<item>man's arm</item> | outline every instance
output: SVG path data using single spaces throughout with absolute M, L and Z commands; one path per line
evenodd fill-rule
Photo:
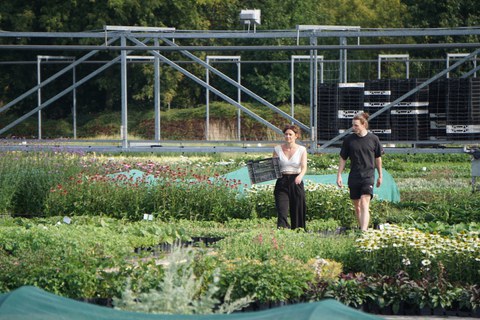
M 346 164 L 346 160 L 344 159 L 340 156 L 339 158 L 339 162 L 337 176 L 337 186 L 341 188 L 343 187 L 342 177 L 342 173 L 344 169 Z
M 378 176 L 376 185 L 377 189 L 382 183 L 383 178 L 382 175 L 382 158 L 380 157 L 376 158 L 375 159 L 375 164 L 378 174 Z

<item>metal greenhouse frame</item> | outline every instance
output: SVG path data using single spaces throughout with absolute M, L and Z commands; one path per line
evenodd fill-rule
M 121 139 L 113 141 L 90 140 L 86 141 L 76 139 L 76 131 L 73 139 L 64 139 L 61 147 L 102 151 L 195 152 L 270 152 L 273 141 L 166 141 L 161 139 L 160 98 L 160 65 L 166 65 L 181 73 L 205 89 L 207 94 L 212 93 L 230 104 L 243 114 L 251 117 L 277 134 L 281 134 L 281 129 L 263 118 L 242 104 L 241 95 L 246 96 L 280 116 L 287 122 L 298 125 L 308 137 L 304 141 L 311 153 L 336 151 L 336 143 L 352 130 L 341 131 L 334 137 L 324 141 L 318 138 L 318 113 L 322 108 L 318 99 L 319 84 L 324 83 L 325 64 L 336 65 L 334 83 L 349 83 L 349 54 L 358 51 L 378 52 L 378 78 L 381 77 L 381 62 L 398 58 L 406 64 L 408 79 L 410 75 L 410 65 L 415 59 L 408 55 L 397 53 L 418 50 L 449 50 L 447 64 L 442 69 L 396 99 L 385 104 L 370 116 L 376 118 L 407 99 L 440 78 L 448 77 L 450 73 L 466 63 L 473 61 L 473 67 L 462 74 L 462 78 L 474 77 L 479 68 L 476 62 L 480 49 L 480 43 L 444 43 L 443 37 L 480 36 L 479 27 L 446 29 L 364 29 L 357 26 L 332 26 L 298 25 L 294 30 L 276 31 L 251 30 L 237 31 L 186 31 L 160 27 L 105 26 L 101 32 L 56 33 L 52 32 L 12 32 L 0 31 L 1 43 L 8 43 L 12 39 L 36 39 L 35 43 L 45 44 L 0 44 L 0 67 L 3 61 L 1 52 L 27 50 L 34 52 L 48 52 L 52 57 L 61 52 L 82 53 L 78 56 L 69 55 L 70 62 L 62 69 L 46 79 L 39 79 L 38 84 L 11 101 L 0 107 L 0 115 L 26 98 L 38 94 L 38 105 L 12 122 L 0 129 L 0 135 L 4 135 L 10 129 L 33 115 L 38 113 L 65 95 L 74 93 L 77 88 L 112 66 L 120 64 L 121 98 Z M 239 78 L 233 79 L 197 56 L 196 52 L 215 52 L 215 57 L 222 59 L 217 52 L 225 52 L 224 58 L 231 57 L 231 52 L 236 52 L 234 62 L 238 64 L 239 75 L 241 65 L 246 62 L 237 54 L 248 51 L 282 51 L 291 53 L 291 68 L 292 112 L 288 114 L 241 83 Z M 128 139 L 128 106 L 127 102 L 128 82 L 127 64 L 135 60 L 154 63 L 155 140 L 149 141 L 132 141 Z M 91 60 L 100 52 L 112 52 L 119 54 L 110 61 L 106 61 L 93 72 L 79 79 L 75 77 L 71 85 L 46 101 L 40 99 L 40 90 L 64 74 L 75 71 L 78 66 Z M 294 61 L 309 61 L 310 123 L 303 123 L 295 118 L 293 86 Z M 402 144 L 403 148 L 391 148 L 392 152 L 460 152 L 460 144 L 478 144 L 476 139 L 450 141 L 449 139 L 440 141 L 391 141 L 396 145 Z M 220 45 L 202 46 L 185 44 L 198 39 L 209 39 L 215 41 L 231 39 L 255 43 L 255 39 L 283 39 L 292 41 L 290 45 L 250 45 L 228 46 Z M 15 149 L 26 150 L 33 147 L 58 146 L 61 142 L 42 140 L 39 127 L 39 139 L 12 143 L 6 138 L 0 145 L 2 150 Z M 174 52 L 205 69 L 206 79 L 202 79 L 169 58 L 167 54 Z M 219 77 L 238 91 L 238 99 L 233 99 L 210 84 L 208 79 L 209 73 Z M 52 39 L 61 39 L 65 42 L 84 39 L 97 44 L 87 45 L 72 44 L 62 45 L 47 44 Z M 436 42 L 412 44 L 404 39 L 428 37 Z M 324 55 L 331 52 L 338 53 L 338 59 L 328 60 Z M 395 44 L 385 44 L 376 39 L 395 39 Z M 77 123 L 75 111 L 73 122 Z M 327 44 L 334 41 L 338 44 Z

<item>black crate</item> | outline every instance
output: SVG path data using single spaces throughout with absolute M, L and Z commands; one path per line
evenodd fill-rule
M 343 110 L 338 110 L 337 115 L 339 120 L 340 119 L 349 119 L 351 123 L 351 121 L 354 117 L 356 115 L 363 112 L 363 110 L 345 110 L 341 109 Z
M 255 160 L 248 160 L 247 164 L 249 176 L 252 184 L 263 182 L 280 178 L 282 175 L 280 169 L 279 162 L 279 158 L 265 158 L 267 159 Z
M 337 85 L 333 84 L 319 84 L 318 88 L 318 92 L 317 96 L 319 105 L 319 110 L 335 112 L 338 107 L 338 89 Z
M 388 128 L 389 129 L 371 129 L 370 127 L 369 131 L 374 134 L 378 136 L 378 138 L 382 141 L 391 141 L 392 139 L 392 129 Z
M 381 109 L 390 103 L 388 100 L 388 102 L 386 101 L 382 102 L 378 101 L 371 101 L 367 102 L 364 102 L 364 104 L 363 108 L 365 109 L 369 108 L 368 109 L 377 111 L 377 110 Z
M 395 100 L 414 89 L 424 82 L 425 80 L 421 79 L 417 79 L 391 79 L 390 82 L 391 97 L 391 101 Z M 429 88 L 430 87 L 426 86 L 421 89 L 403 100 L 405 102 L 428 101 L 429 97 Z
M 337 82 L 332 84 L 319 84 L 318 91 L 317 125 L 317 135 L 318 139 L 323 140 L 329 140 L 335 137 L 338 133 L 338 86 Z
M 341 129 L 350 128 L 352 127 L 352 119 L 338 119 L 337 122 L 337 129 Z
M 391 100 L 390 98 L 391 96 L 391 90 L 364 90 L 364 100 L 367 101 L 376 101 L 380 102 L 385 101 L 387 102 Z
M 373 80 L 369 80 L 365 81 L 364 87 L 365 91 L 389 91 L 390 89 L 390 79 L 371 79 Z
M 367 103 L 390 102 L 391 98 L 390 81 L 387 79 L 380 79 L 376 80 L 370 80 L 365 82 L 364 97 L 364 102 Z
M 432 120 L 434 119 L 430 118 L 430 129 L 433 130 L 441 130 L 445 131 L 447 126 L 446 119 L 438 119 Z
M 339 109 L 348 110 L 361 110 L 363 106 L 364 98 L 364 83 L 338 83 L 338 105 Z
M 429 117 L 428 110 L 424 109 L 397 109 L 391 111 L 392 136 L 392 140 L 404 141 L 425 140 L 429 140 Z
M 402 101 L 392 106 L 392 110 L 394 108 L 415 108 L 413 109 L 423 108 L 428 109 L 429 103 L 428 101 Z
M 428 140 L 433 141 L 444 141 L 448 140 L 445 129 L 444 131 L 432 130 L 431 128 L 430 133 L 430 135 Z
M 446 117 L 439 117 L 435 114 L 432 118 L 432 114 L 430 114 L 430 117 L 429 140 L 445 140 L 447 139 L 446 130 Z
M 317 136 L 319 140 L 328 140 L 332 139 L 338 135 L 338 128 L 336 129 L 332 129 L 328 128 L 318 127 L 317 130 Z
M 386 106 L 391 100 L 390 79 L 378 79 L 374 80 L 365 81 L 364 102 L 364 111 L 368 113 L 370 116 Z M 374 118 L 369 118 L 369 129 L 374 131 L 378 130 L 379 136 L 384 139 L 388 139 L 391 137 L 390 108 Z
M 480 124 L 480 83 L 478 79 L 474 78 L 469 78 L 467 79 L 448 79 L 447 98 L 447 125 L 475 125 Z
M 336 114 L 332 114 L 322 113 L 323 114 L 318 114 L 317 121 L 318 121 L 317 126 L 318 128 L 331 129 L 335 130 L 338 126 L 338 119 Z
M 372 119 L 371 117 L 369 120 L 369 128 L 372 129 L 377 129 L 382 130 L 387 129 L 391 129 L 391 122 L 390 117 L 391 119 L 390 113 L 391 113 L 390 109 L 386 110 Z M 367 112 L 370 116 L 380 110 L 381 109 L 375 108 L 365 108 L 364 112 Z
M 320 84 L 318 88 L 318 97 L 317 120 L 317 137 L 320 139 L 330 139 L 334 137 L 334 133 L 338 130 L 337 120 L 338 104 L 338 88 L 337 84 Z
M 431 118 L 437 118 L 446 117 L 447 107 L 447 91 L 448 79 L 442 78 L 432 82 L 429 86 L 429 103 L 428 107 Z
M 480 124 L 473 124 L 455 125 L 451 125 L 447 124 L 446 129 L 446 133 L 447 139 L 452 140 L 480 140 Z

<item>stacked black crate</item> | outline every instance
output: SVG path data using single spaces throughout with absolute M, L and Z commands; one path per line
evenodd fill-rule
M 370 116 L 385 107 L 389 103 L 391 102 L 391 98 L 390 81 L 387 79 L 379 79 L 377 80 L 370 80 L 365 82 L 364 99 L 364 111 L 369 113 Z M 369 130 L 376 135 L 383 141 L 390 141 L 392 137 L 392 133 L 390 121 L 390 110 L 386 110 L 374 118 L 369 120 Z
M 364 82 L 358 83 L 338 83 L 338 115 L 337 113 L 338 121 L 338 129 L 337 133 L 340 133 L 352 127 L 352 121 L 354 116 L 358 113 L 363 112 L 364 96 Z
M 429 134 L 429 117 L 428 102 L 429 90 L 427 85 L 425 87 L 403 99 L 391 107 L 392 139 L 398 141 L 417 141 L 428 140 Z M 419 79 L 402 79 L 398 80 L 390 80 L 391 98 L 392 102 L 403 96 L 418 87 L 424 81 Z
M 447 106 L 447 78 L 442 78 L 432 82 L 429 86 L 429 107 L 430 131 L 429 140 L 446 140 Z
M 338 135 L 338 123 L 337 119 L 338 109 L 338 88 L 337 84 L 319 84 L 318 89 L 318 97 L 317 120 L 317 135 L 318 139 L 323 140 L 329 140 L 333 138 Z
M 447 106 L 447 126 L 446 124 L 447 139 L 452 140 L 476 140 L 480 139 L 480 80 L 476 78 L 469 78 L 467 79 L 448 79 Z

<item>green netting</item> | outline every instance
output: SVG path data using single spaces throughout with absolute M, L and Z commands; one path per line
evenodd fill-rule
M 0 295 L 0 319 L 17 320 L 63 319 L 67 320 L 108 320 L 112 319 L 121 320 L 145 320 L 149 319 L 162 320 L 235 320 L 239 319 L 244 320 L 314 320 L 318 319 L 355 320 L 381 319 L 380 318 L 348 307 L 335 300 L 325 300 L 317 302 L 290 305 L 262 311 L 211 315 L 172 315 L 150 314 L 122 311 L 90 304 L 58 296 L 32 286 L 25 286 L 10 292 Z
M 392 176 L 383 168 L 383 180 L 382 185 L 378 188 L 374 188 L 374 194 L 380 199 L 393 202 L 400 202 L 400 194 L 396 184 Z M 252 186 L 247 167 L 244 167 L 222 176 L 227 179 L 235 179 L 241 182 L 244 187 L 248 188 Z M 326 175 L 305 175 L 303 179 L 307 185 L 309 182 L 336 185 L 336 174 L 330 174 Z M 345 185 L 348 179 L 348 174 L 341 174 Z M 259 185 L 274 184 L 275 180 L 259 183 Z

